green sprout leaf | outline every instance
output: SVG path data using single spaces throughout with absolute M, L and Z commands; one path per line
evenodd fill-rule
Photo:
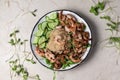
M 98 9 L 99 8 L 95 7 L 92 6 L 90 10 L 90 12 L 94 14 L 94 15 L 98 15 Z
M 111 21 L 111 17 L 109 16 L 102 16 L 99 18 L 104 19 L 110 21 Z
M 105 6 L 105 4 L 102 0 L 102 2 L 98 2 L 95 6 L 91 6 L 91 7 L 89 11 L 91 13 L 92 13 L 97 16 L 98 14 L 99 16 L 99 10 L 104 10 Z
M 103 10 L 105 7 L 105 3 L 103 2 L 98 2 L 97 6 L 98 6 L 99 9 Z

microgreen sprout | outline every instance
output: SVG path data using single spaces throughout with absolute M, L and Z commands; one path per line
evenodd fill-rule
M 97 5 L 96 3 L 95 6 L 91 6 L 90 11 L 90 13 L 94 13 L 92 14 L 97 15 L 99 14 L 99 10 L 104 10 L 105 6 L 105 2 L 103 0 L 102 2 L 98 1 Z
M 111 32 L 115 31 L 119 31 L 118 30 L 120 23 L 120 22 L 116 21 L 113 21 L 110 16 L 103 16 L 99 18 L 104 19 L 108 21 L 108 23 L 106 23 L 109 28 L 105 30 L 110 30 Z
M 18 47 L 21 46 L 25 47 L 24 48 L 23 52 L 22 50 L 23 54 L 25 54 L 27 52 L 25 46 L 26 48 L 26 42 L 29 40 L 24 39 L 26 40 L 22 40 L 20 37 L 19 39 L 17 34 L 19 33 L 19 30 L 15 30 L 11 33 L 10 34 L 10 38 L 11 38 L 9 42 L 11 44 L 9 45 L 15 46 L 14 49 L 15 47 L 14 51 L 15 50 L 14 54 L 18 54 L 13 56 L 8 60 L 7 59 L 7 63 L 9 60 L 10 72 L 11 76 L 11 80 L 13 80 L 13 74 L 15 74 L 17 76 L 21 76 L 22 78 L 22 80 L 28 80 L 30 76 L 29 77 L 29 72 L 28 72 L 26 67 L 24 65 L 24 61 L 27 61 L 33 64 L 35 64 L 36 63 L 33 58 L 34 57 L 29 58 L 30 53 L 29 55 L 30 52 L 28 52 L 28 55 L 24 55 L 24 56 L 23 59 L 24 57 L 23 61 L 20 57 L 19 51 L 20 53 L 21 51 Z M 40 80 L 39 75 L 35 75 L 37 76 L 34 76 L 34 80 Z M 19 50 L 16 50 L 17 49 Z

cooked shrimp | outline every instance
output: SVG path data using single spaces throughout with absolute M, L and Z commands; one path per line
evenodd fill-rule
M 73 15 L 69 14 L 66 15 L 66 16 L 71 19 L 75 21 L 76 21 L 76 19 Z
M 60 69 L 62 66 L 61 62 L 60 61 L 56 61 L 54 64 L 54 68 L 56 69 Z
M 81 60 L 77 53 L 70 54 L 70 57 L 68 58 L 72 59 L 70 60 L 76 63 L 81 61 Z
M 46 56 L 45 55 L 45 52 L 42 50 L 38 48 L 40 47 L 36 47 L 36 50 L 35 50 L 37 54 L 38 54 L 42 57 Z
M 45 57 L 49 60 L 50 60 L 51 63 L 54 63 L 55 61 L 55 56 L 51 51 L 47 51 L 45 54 Z

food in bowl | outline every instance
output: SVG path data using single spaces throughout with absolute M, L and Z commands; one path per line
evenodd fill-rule
M 63 11 L 58 11 L 60 12 L 53 12 L 49 15 L 45 16 L 45 20 L 39 23 L 38 25 L 38 29 L 36 33 L 34 35 L 34 39 L 32 43 L 35 47 L 35 51 L 39 56 L 44 58 L 45 59 L 47 64 L 51 66 L 49 67 L 55 70 L 61 69 L 65 69 L 65 68 L 70 66 L 74 64 L 80 63 L 82 60 L 82 58 L 81 58 L 85 53 L 87 49 L 90 45 L 91 38 L 90 33 L 89 31 L 86 31 L 86 26 L 83 22 L 79 22 L 74 15 L 70 14 L 64 14 Z

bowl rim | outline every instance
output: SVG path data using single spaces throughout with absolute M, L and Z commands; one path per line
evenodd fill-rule
M 78 66 L 83 63 L 88 56 L 88 54 L 90 54 L 92 50 L 93 46 L 93 42 L 92 31 L 90 27 L 90 26 L 83 17 L 79 16 L 81 15 L 79 14 L 78 13 L 71 10 L 65 9 L 61 9 L 57 10 L 53 10 L 48 12 L 41 17 L 39 19 L 35 25 L 34 26 L 31 33 L 30 38 L 30 46 L 32 53 L 40 64 L 49 69 L 55 71 L 65 71 L 70 70 Z M 32 43 L 32 39 L 33 33 L 36 27 L 42 18 L 43 18 L 47 15 L 53 12 L 58 12 L 59 11 L 67 11 L 71 12 L 75 14 L 81 18 L 82 18 L 84 22 L 86 22 L 86 24 L 87 24 L 89 29 L 91 33 L 91 46 L 85 58 L 79 63 L 72 67 L 68 69 L 62 69 L 64 70 L 59 69 L 55 70 L 50 68 L 42 63 L 38 58 L 36 54 L 34 52 L 33 47 L 32 49 L 33 44 Z

